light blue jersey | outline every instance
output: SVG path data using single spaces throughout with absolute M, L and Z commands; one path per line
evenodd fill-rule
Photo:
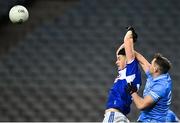
M 152 78 L 152 77 L 149 71 L 147 73 L 146 71 L 147 79 L 145 87 L 143 94 L 144 98 L 146 96 L 150 96 L 152 97 L 154 101 L 154 105 L 153 105 L 150 107 L 143 110 L 140 115 L 138 121 L 147 122 L 164 122 L 166 121 L 166 117 L 169 109 L 169 106 L 171 102 L 171 94 L 172 82 L 169 74 L 163 74 L 155 78 Z
M 132 82 L 132 85 L 136 86 L 138 89 L 141 84 L 141 75 L 140 70 L 138 65 L 138 61 L 136 59 L 131 62 L 132 63 L 127 64 L 127 65 L 123 70 L 119 70 L 118 72 L 119 74 L 117 78 L 116 78 L 112 87 L 109 92 L 109 95 L 106 106 L 107 109 L 111 108 L 115 108 L 117 109 L 125 115 L 129 113 L 130 111 L 130 106 L 132 102 L 132 98 L 130 94 L 125 91 L 128 82 Z
M 169 110 L 168 111 L 166 118 L 166 122 L 179 122 L 179 120 L 175 113 L 173 111 Z

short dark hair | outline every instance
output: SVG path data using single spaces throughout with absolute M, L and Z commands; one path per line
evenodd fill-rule
M 170 69 L 171 67 L 171 62 L 166 58 L 161 55 L 163 54 L 157 53 L 155 55 L 154 54 L 155 62 L 159 67 L 160 72 L 163 74 L 167 73 Z
M 125 55 L 125 48 L 121 48 L 123 49 L 119 50 L 118 55 Z

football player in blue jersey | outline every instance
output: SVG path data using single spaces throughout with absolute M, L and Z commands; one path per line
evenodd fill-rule
M 151 63 L 151 65 L 140 53 L 136 52 L 135 55 L 142 67 L 146 74 L 147 78 L 147 79 L 143 94 L 143 98 L 139 96 L 137 92 L 133 92 L 132 94 L 133 100 L 137 108 L 141 110 L 140 117 L 139 115 L 138 121 L 143 122 L 166 122 L 166 118 L 168 113 L 170 102 L 171 104 L 171 98 L 172 82 L 170 76 L 168 72 L 171 67 L 171 64 L 169 60 L 161 55 L 162 54 L 155 54 L 155 55 Z
M 130 106 L 132 102 L 131 92 L 129 92 L 133 89 L 128 89 L 129 86 L 127 85 L 130 85 L 137 90 L 141 84 L 141 75 L 140 70 L 138 64 L 138 62 L 135 57 L 134 46 L 134 41 L 135 43 L 137 39 L 137 35 L 132 27 L 129 27 L 126 34 L 124 38 L 124 42 L 119 48 L 116 53 L 117 59 L 116 63 L 118 68 L 118 75 L 114 82 L 114 83 L 111 89 L 110 89 L 108 98 L 106 106 L 105 115 L 103 122 L 105 123 L 109 122 L 113 123 L 120 122 L 129 122 L 129 121 L 126 116 L 130 111 Z

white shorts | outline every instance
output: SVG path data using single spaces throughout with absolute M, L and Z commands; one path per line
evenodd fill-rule
M 120 112 L 107 112 L 106 114 L 105 112 L 103 123 L 129 123 L 129 121 L 125 115 Z

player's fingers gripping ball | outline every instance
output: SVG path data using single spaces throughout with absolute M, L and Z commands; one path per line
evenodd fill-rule
M 22 23 L 28 20 L 29 16 L 29 12 L 28 11 L 24 6 L 20 5 L 15 5 L 17 6 L 12 7 L 9 12 L 9 19 L 10 19 L 12 23 Z

